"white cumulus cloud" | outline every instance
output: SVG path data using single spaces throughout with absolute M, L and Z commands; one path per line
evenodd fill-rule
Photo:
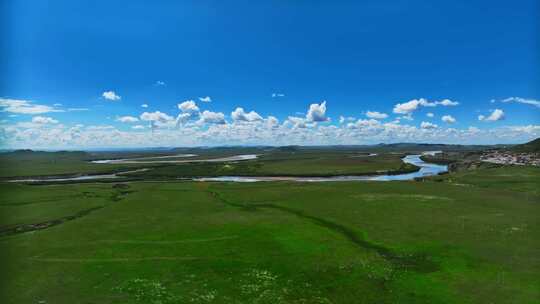
M 401 103 L 396 104 L 393 109 L 393 112 L 397 114 L 408 114 L 413 112 L 419 108 L 421 106 L 435 106 L 434 104 L 430 103 L 425 99 L 423 98 L 419 98 L 421 99 L 414 99 L 407 102 Z
M 373 119 L 362 119 L 346 125 L 334 125 L 307 123 L 305 117 L 292 117 L 280 125 L 276 118 L 268 117 L 259 123 L 210 125 L 203 127 L 197 124 L 189 124 L 182 128 L 173 128 L 175 120 L 167 115 L 152 112 L 144 116 L 151 122 L 172 120 L 172 124 L 167 123 L 157 132 L 143 132 L 148 126 L 138 127 L 134 124 L 129 130 L 119 130 L 111 126 L 102 125 L 85 127 L 77 125 L 69 126 L 58 124 L 41 125 L 31 122 L 0 125 L 0 138 L 5 147 L 14 148 L 56 148 L 123 147 L 144 147 L 151 143 L 157 146 L 179 146 L 248 144 L 261 145 L 267 144 L 278 145 L 286 145 L 297 144 L 304 145 L 347 144 L 374 144 L 382 142 L 410 142 L 476 144 L 505 143 L 522 143 L 540 136 L 540 125 L 518 125 L 481 129 L 475 127 L 460 129 L 456 128 L 434 127 L 426 122 L 417 126 L 409 125 L 402 121 L 400 124 L 386 123 Z M 298 124 L 295 128 L 293 120 Z M 223 117 L 217 121 L 224 121 Z
M 205 96 L 207 97 L 199 97 L 198 99 L 202 102 L 211 102 L 212 100 L 210 96 Z
M 367 110 L 366 115 L 368 118 L 377 119 L 384 119 L 388 117 L 388 114 L 384 113 L 382 113 L 375 111 L 368 111 Z
M 326 101 L 322 101 L 321 104 L 311 104 L 307 113 L 306 116 L 307 121 L 312 122 L 322 122 L 330 120 L 326 117 Z
M 294 129 L 303 128 L 307 128 L 306 119 L 300 117 L 290 116 L 289 116 L 287 120 L 287 124 L 292 124 L 292 125 Z
M 36 116 L 32 118 L 32 122 L 38 124 L 56 124 L 60 121 L 54 119 L 50 117 L 38 116 Z
M 398 121 L 401 120 L 413 121 L 415 119 L 412 117 L 412 113 L 410 113 L 396 118 Z
M 441 120 L 444 122 L 449 123 L 451 124 L 456 122 L 456 119 L 450 115 L 445 115 L 443 116 L 442 116 Z
M 436 102 L 437 105 L 448 106 L 455 106 L 459 105 L 459 102 L 456 102 L 448 99 L 444 99 L 444 100 Z
M 21 114 L 31 114 L 29 115 L 42 114 L 52 112 L 64 112 L 63 110 L 53 107 L 45 105 L 36 104 L 31 101 L 27 100 L 8 99 L 4 98 L 0 98 L 0 108 L 2 112 L 7 112 Z
M 94 131 L 99 131 L 114 130 L 115 128 L 115 127 L 108 125 L 99 125 L 95 126 L 90 126 L 86 127 L 87 130 Z
M 243 108 L 239 107 L 238 107 L 232 112 L 231 113 L 231 118 L 235 121 L 244 121 L 249 122 L 256 121 L 260 121 L 263 119 L 257 112 L 253 111 L 246 113 Z
M 349 123 L 347 124 L 347 128 L 352 129 L 377 129 L 381 127 L 382 125 L 380 121 L 373 119 L 359 119 L 354 123 Z
M 460 104 L 457 102 L 447 99 L 440 101 L 430 102 L 423 98 L 419 99 L 414 99 L 404 103 L 399 103 L 394 106 L 393 112 L 397 114 L 409 114 L 415 111 L 420 107 L 435 107 L 439 105 L 444 106 L 455 106 Z
M 199 108 L 193 100 L 187 100 L 183 102 L 179 104 L 178 103 L 178 107 L 182 112 L 187 113 L 194 113 L 199 112 Z
M 165 122 L 174 120 L 174 118 L 173 117 L 159 111 L 154 111 L 156 112 L 145 112 L 140 115 L 140 119 L 144 121 L 154 121 Z
M 138 118 L 131 116 L 123 116 L 116 118 L 116 122 L 117 121 L 124 123 L 129 123 L 138 122 L 139 120 Z
M 184 124 L 188 122 L 192 116 L 192 114 L 190 113 L 181 113 L 177 116 L 176 121 L 176 125 L 177 127 Z
M 224 114 L 220 112 L 214 112 L 206 110 L 200 114 L 200 118 L 199 122 L 201 123 L 218 124 L 224 124 L 226 123 Z
M 121 96 L 117 95 L 114 91 L 106 91 L 102 93 L 102 97 L 108 100 L 115 101 L 117 101 L 121 99 Z
M 478 118 L 479 121 L 483 121 L 490 122 L 502 120 L 506 117 L 505 116 L 504 111 L 500 109 L 494 109 L 487 117 L 483 115 L 479 115 Z
M 276 117 L 272 116 L 268 116 L 266 120 L 266 123 L 269 128 L 277 128 L 279 125 L 279 121 Z
M 421 128 L 424 129 L 434 129 L 438 127 L 438 125 L 428 122 L 423 121 L 421 124 Z

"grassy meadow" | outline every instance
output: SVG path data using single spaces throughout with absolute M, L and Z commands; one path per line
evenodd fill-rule
M 275 176 L 313 176 L 358 175 L 384 173 L 394 173 L 409 172 L 417 170 L 415 166 L 401 162 L 402 153 L 383 153 L 373 156 L 363 150 L 353 149 L 337 151 L 330 149 L 316 149 L 285 151 L 275 148 L 244 148 L 226 149 L 222 148 L 206 149 L 183 149 L 164 152 L 78 152 L 50 152 L 18 151 L 7 153 L 0 153 L 0 178 L 7 179 L 14 177 L 37 177 L 87 175 L 119 172 L 143 168 L 152 168 L 152 170 L 130 174 L 132 178 L 154 179 L 229 175 L 254 176 L 258 175 Z M 227 162 L 200 162 L 168 164 L 161 163 L 159 158 L 147 159 L 151 157 L 159 157 L 177 154 L 195 154 L 196 156 L 188 158 L 172 157 L 165 160 L 194 160 L 217 159 L 236 155 L 251 154 L 260 155 L 256 160 L 250 160 Z M 136 158 L 146 158 L 144 163 L 128 163 L 100 164 L 89 162 L 93 160 Z
M 114 172 L 140 167 L 137 165 L 129 165 L 125 164 L 119 165 L 101 165 L 88 162 L 96 156 L 86 152 L 47 152 L 19 150 L 14 152 L 0 153 L 0 178 L 38 176 L 52 176 L 69 175 L 98 174 Z
M 125 183 L 96 183 L 52 185 L 0 184 L 3 198 L 0 204 L 2 270 L 1 303 L 336 303 L 538 303 L 540 296 L 540 197 L 536 189 L 540 175 L 539 168 L 517 167 L 498 167 L 445 175 L 423 181 L 306 183 L 284 182 L 236 183 L 144 181 Z
M 274 153 L 263 155 L 258 159 L 253 160 L 230 162 L 188 163 L 155 167 L 151 170 L 129 174 L 132 178 L 155 179 L 163 179 L 183 177 L 193 177 L 222 176 L 226 175 L 233 176 L 326 176 L 349 175 L 362 175 L 386 173 L 399 173 L 417 171 L 417 166 L 405 164 L 401 161 L 402 154 L 386 154 L 374 156 L 367 156 L 367 154 L 351 153 L 338 153 L 318 152 L 316 153 L 301 153 L 297 154 L 285 153 Z

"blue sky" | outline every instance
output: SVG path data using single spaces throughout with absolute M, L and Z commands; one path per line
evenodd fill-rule
M 230 144 L 316 144 L 339 143 L 349 144 L 406 141 L 473 143 L 520 142 L 540 135 L 539 49 L 538 17 L 540 11 L 537 1 L 449 1 L 435 5 L 428 1 L 259 1 L 128 1 L 74 1 L 15 1 L 2 1 L 2 73 L 7 76 L 0 82 L 1 140 L 4 147 L 81 147 Z M 181 111 L 179 104 L 193 99 L 198 110 Z M 251 115 L 230 115 L 238 106 Z M 223 120 L 202 118 L 223 113 Z M 368 111 L 386 115 L 366 115 Z M 208 96 L 212 102 L 198 100 Z

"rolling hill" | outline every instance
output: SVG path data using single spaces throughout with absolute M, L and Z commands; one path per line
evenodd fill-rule
M 540 138 L 538 138 L 524 144 L 517 145 L 512 148 L 512 151 L 521 152 L 540 152 Z

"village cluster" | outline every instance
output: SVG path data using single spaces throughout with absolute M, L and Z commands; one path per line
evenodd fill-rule
M 499 164 L 514 165 L 527 165 L 540 166 L 540 153 L 519 153 L 504 151 L 491 151 L 483 154 L 480 158 L 481 161 Z

